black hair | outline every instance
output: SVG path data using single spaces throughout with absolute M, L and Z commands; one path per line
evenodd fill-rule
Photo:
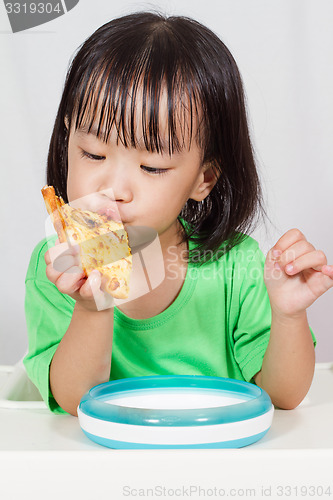
M 142 122 L 144 145 L 149 152 L 163 152 L 166 146 L 169 154 L 185 148 L 185 136 L 195 140 L 202 150 L 202 164 L 210 162 L 218 176 L 218 180 L 209 195 L 201 203 L 189 198 L 180 215 L 190 229 L 182 232 L 182 242 L 191 239 L 196 242 L 196 249 L 203 255 L 209 250 L 214 252 L 224 246 L 226 251 L 240 242 L 251 229 L 258 214 L 265 213 L 260 183 L 249 133 L 242 80 L 235 60 L 223 42 L 209 29 L 193 19 L 182 16 L 167 17 L 157 12 L 139 12 L 112 20 L 95 31 L 79 48 L 69 68 L 49 147 L 47 177 L 47 183 L 54 185 L 57 193 L 67 202 L 67 163 L 68 131 L 74 123 L 75 129 L 85 126 L 89 131 L 93 124 L 98 125 L 97 136 L 107 142 L 112 127 L 116 127 L 119 139 L 127 147 L 136 147 L 135 126 L 135 114 L 139 88 L 142 93 Z M 162 90 L 166 90 L 168 109 L 168 145 L 163 146 L 159 128 L 159 108 L 160 98 Z M 198 126 L 194 126 L 195 118 L 199 119 Z M 179 138 L 179 129 L 183 132 Z

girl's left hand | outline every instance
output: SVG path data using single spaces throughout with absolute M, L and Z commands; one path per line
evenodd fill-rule
M 297 229 L 291 229 L 284 234 L 267 254 L 264 271 L 264 279 L 271 305 L 272 311 L 283 316 L 297 316 L 303 312 L 319 297 L 329 289 L 333 287 L 333 266 L 328 266 L 326 256 L 323 251 L 316 250 L 312 244 L 308 242 L 303 234 Z

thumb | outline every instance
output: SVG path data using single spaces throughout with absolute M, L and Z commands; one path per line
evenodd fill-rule
M 270 267 L 272 267 L 276 269 L 281 269 L 281 268 L 278 262 L 279 260 L 279 258 L 282 252 L 274 247 L 272 248 L 271 248 L 267 254 L 266 259 L 266 264 Z
M 93 270 L 90 274 L 87 280 L 90 291 L 93 297 L 98 311 L 114 307 L 114 300 L 112 296 L 101 289 L 102 281 L 102 277 L 101 273 L 97 270 Z
M 267 254 L 265 264 L 264 274 L 265 280 L 266 281 L 273 279 L 280 279 L 283 274 L 284 274 L 279 264 L 278 259 L 279 261 L 279 256 L 273 253 L 276 252 L 276 248 L 274 246 Z M 279 255 L 281 255 L 281 253 L 279 250 Z

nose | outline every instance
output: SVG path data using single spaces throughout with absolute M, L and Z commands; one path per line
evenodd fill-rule
M 110 168 L 106 176 L 104 177 L 100 187 L 100 190 L 106 194 L 114 201 L 127 203 L 133 200 L 133 193 L 129 177 L 126 173 L 126 169 L 119 166 L 114 168 Z

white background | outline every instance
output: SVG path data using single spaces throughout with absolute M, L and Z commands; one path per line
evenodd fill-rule
M 329 262 L 333 263 L 332 197 L 333 177 L 332 161 L 333 113 L 333 2 L 329 0 L 187 0 L 164 2 L 137 2 L 106 0 L 80 0 L 79 4 L 67 14 L 46 24 L 20 33 L 12 34 L 3 3 L 0 3 L 0 77 L 1 213 L 0 364 L 11 364 L 19 360 L 28 348 L 24 314 L 24 280 L 32 249 L 44 236 L 44 224 L 47 215 L 40 191 L 46 180 L 45 174 L 48 146 L 69 62 L 78 46 L 100 26 L 113 18 L 138 10 L 158 8 L 168 15 L 185 15 L 195 18 L 217 33 L 233 53 L 242 74 L 246 90 L 252 135 L 265 194 L 268 213 L 274 224 L 259 228 L 253 233 L 265 254 L 283 233 L 293 227 L 299 228 L 314 246 L 325 251 Z M 333 360 L 333 329 L 332 325 L 333 293 L 332 289 L 307 310 L 309 321 L 317 337 L 317 361 Z

